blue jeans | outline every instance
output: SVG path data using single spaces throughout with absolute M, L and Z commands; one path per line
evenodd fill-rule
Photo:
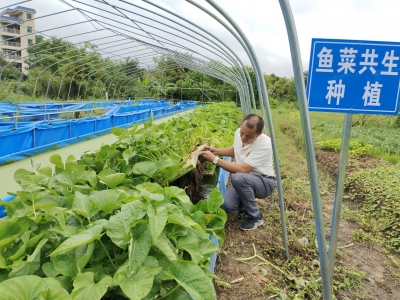
M 257 205 L 256 198 L 265 198 L 272 194 L 275 187 L 275 180 L 262 175 L 246 173 L 237 173 L 232 175 L 231 179 L 232 187 L 227 192 L 224 197 L 224 202 L 221 207 L 227 214 L 244 210 L 249 218 L 259 218 L 261 214 Z

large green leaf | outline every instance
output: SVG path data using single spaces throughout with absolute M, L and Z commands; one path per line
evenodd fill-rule
M 97 225 L 76 235 L 71 237 L 64 241 L 61 245 L 57 247 L 58 248 L 49 255 L 53 256 L 57 254 L 80 246 L 85 245 L 95 240 L 99 240 L 102 236 L 101 232 L 103 228 L 103 225 Z
M 150 292 L 142 299 L 144 300 L 151 300 L 156 299 L 156 298 L 160 291 L 161 283 L 162 281 L 156 277 L 155 279 L 154 277 L 153 285 Z M 188 300 L 190 300 L 189 298 Z
M 191 216 L 193 221 L 197 223 L 201 227 L 204 232 L 207 230 L 206 218 L 206 214 L 202 211 L 195 211 Z
M 89 261 L 93 254 L 95 244 L 96 243 L 92 242 L 87 245 L 85 245 L 51 256 L 51 265 L 45 264 L 41 267 L 47 276 L 55 277 L 59 274 L 73 278 L 81 272 L 85 267 Z
M 125 204 L 121 207 L 121 212 L 126 212 L 130 215 L 133 220 L 137 220 L 141 219 L 146 215 L 147 209 L 147 204 L 142 202 L 138 200 L 136 200 L 129 203 Z
M 179 173 L 181 168 L 179 162 L 180 162 L 179 158 L 172 158 L 165 155 L 163 155 L 159 161 L 159 168 L 157 177 L 163 178 L 165 183 L 169 182 L 172 179 L 176 177 Z
M 198 265 L 193 262 L 189 261 L 175 260 L 170 263 L 168 267 L 167 271 L 187 292 L 191 295 L 194 300 L 212 300 L 216 299 L 216 295 L 212 281 L 207 276 L 204 272 Z
M 53 164 L 55 165 L 56 172 L 57 174 L 64 170 L 64 164 L 60 155 L 58 154 L 53 154 L 52 156 L 51 154 L 49 161 Z
M 173 197 L 183 203 L 190 204 L 191 204 L 190 198 L 189 198 L 184 190 L 178 187 L 174 186 L 169 186 L 171 187 L 166 187 L 165 189 L 172 199 Z
M 112 133 L 118 137 L 125 137 L 129 135 L 129 133 L 127 129 L 119 127 L 113 127 L 111 131 Z
M 50 207 L 61 206 L 64 202 L 62 198 L 63 197 L 52 195 L 46 195 L 36 201 L 35 202 L 35 209 L 41 209 L 46 207 Z
M 90 220 L 90 216 L 91 208 L 92 205 L 88 195 L 85 195 L 77 191 L 74 195 L 74 196 L 71 209 L 75 212 L 86 218 Z
M 167 205 L 168 217 L 168 223 L 171 223 L 181 225 L 185 227 L 190 227 L 189 223 L 185 220 L 183 212 L 176 206 L 172 204 L 168 204 L 170 205 Z
M 43 246 L 47 243 L 48 239 L 49 238 L 44 238 L 40 240 L 35 249 L 33 253 L 30 255 L 29 256 L 27 260 L 29 262 L 34 261 L 38 256 L 40 260 L 41 252 L 41 250 Z
M 68 292 L 67 291 L 63 286 L 60 281 L 54 278 L 47 278 L 45 279 L 46 285 L 45 290 L 44 290 L 40 293 L 39 300 L 70 300 L 72 299 Z
M 7 263 L 4 257 L 0 254 L 0 269 L 7 267 Z
M 27 276 L 22 276 L 6 280 L 0 283 L 0 295 L 1 299 L 27 300 L 37 299 L 41 291 L 45 290 L 46 284 L 45 279 L 32 275 L 25 275 Z
M 24 191 L 31 192 L 39 191 L 40 190 L 44 190 L 47 185 L 49 181 L 49 179 L 47 176 L 38 174 L 33 174 L 35 175 L 28 175 L 24 176 L 20 183 L 21 187 Z
M 110 217 L 107 227 L 107 231 L 106 233 L 116 245 L 123 249 L 127 248 L 131 236 L 130 233 L 130 227 L 138 220 L 142 219 L 146 215 L 146 211 L 145 209 L 147 205 L 138 200 L 131 202 L 126 204 L 121 207 L 121 211 L 114 215 Z
M 197 230 L 201 232 L 205 232 L 204 228 L 198 223 L 193 220 L 190 216 L 186 215 L 184 215 L 185 220 L 186 220 L 191 227 L 196 229 Z
M 25 218 L 15 218 L 11 219 L 5 218 L 1 218 L 0 221 L 0 249 L 6 245 L 12 242 L 18 237 L 26 231 L 28 227 L 27 219 Z
M 217 238 L 220 245 L 223 245 L 225 238 L 225 228 L 224 228 L 226 220 L 227 217 L 225 212 L 221 209 L 219 209 L 216 214 L 209 214 L 205 215 L 208 230 L 207 231 L 216 238 Z
M 133 173 L 139 175 L 144 175 L 148 177 L 152 178 L 157 171 L 159 170 L 160 166 L 158 162 L 150 161 L 144 161 L 146 162 L 142 162 L 136 163 L 133 167 Z
M 7 216 L 10 218 L 14 218 L 23 217 L 27 215 L 28 213 L 28 209 L 27 205 L 23 202 L 19 196 L 17 196 L 17 197 L 13 199 L 13 201 L 6 202 L 0 201 L 0 205 L 5 206 L 7 212 Z
M 50 277 L 55 277 L 61 273 L 57 271 L 56 271 L 52 263 L 53 262 L 47 262 L 43 264 L 41 268 L 42 268 L 43 273 L 49 278 Z
M 11 278 L 26 275 L 32 275 L 38 270 L 40 266 L 41 252 L 42 247 L 45 245 L 48 239 L 42 239 L 37 245 L 36 249 L 35 250 L 31 255 L 27 255 L 27 257 L 26 261 L 21 260 L 15 261 L 14 261 L 12 265 L 12 269 L 8 276 Z
M 177 258 L 175 250 L 173 246 L 169 240 L 164 233 L 161 233 L 156 241 L 153 241 L 153 245 L 161 251 L 167 258 L 170 261 L 176 260 Z
M 53 173 L 51 168 L 49 167 L 45 167 L 40 169 L 39 168 L 38 173 L 46 176 L 50 178 L 51 176 L 52 178 Z
M 177 247 L 180 249 L 184 250 L 190 254 L 191 258 L 194 263 L 198 264 L 201 259 L 203 258 L 201 254 L 200 253 L 199 246 L 199 242 L 197 238 L 192 232 L 193 231 L 188 231 L 187 235 L 179 237 L 178 236 L 177 243 Z
M 89 299 L 94 300 L 101 299 L 103 295 L 107 292 L 108 287 L 112 285 L 112 277 L 108 276 L 103 277 L 97 284 L 94 280 L 94 273 L 90 272 L 86 272 L 78 275 L 73 282 L 74 288 L 71 294 L 73 300 L 85 300 Z
M 158 207 L 157 210 L 157 215 L 155 212 L 153 206 L 149 203 L 147 213 L 149 217 L 149 222 L 151 235 L 153 241 L 156 241 L 159 235 L 163 230 L 167 221 L 168 212 L 167 211 L 165 207 Z
M 160 201 L 164 200 L 164 195 L 156 193 L 152 193 L 146 190 L 142 190 L 141 192 L 141 196 L 146 200 L 149 202 L 154 201 Z
M 141 266 L 135 275 L 131 276 L 127 275 L 126 271 L 121 271 L 116 274 L 118 283 L 124 294 L 130 299 L 135 300 L 139 300 L 144 298 L 152 289 L 154 278 L 154 276 L 160 272 L 161 268 L 157 268 L 146 266 Z
M 209 213 L 215 213 L 220 207 L 223 203 L 224 202 L 222 194 L 216 186 L 211 192 L 209 196 L 209 198 L 207 202 L 207 208 Z
M 93 170 L 88 170 L 84 172 L 84 176 L 85 178 L 92 188 L 95 188 L 97 185 L 98 180 L 96 172 Z
M 164 299 L 168 300 L 193 300 L 193 299 L 188 293 L 188 292 L 181 287 L 177 289 L 171 294 Z
M 75 185 L 79 183 L 84 183 L 88 180 L 87 179 L 85 175 L 85 167 L 83 166 L 73 165 L 71 167 L 56 175 L 55 178 L 63 187 L 73 190 Z
M 19 168 L 14 174 L 14 180 L 18 183 L 20 184 L 22 179 L 26 176 L 29 175 L 34 175 L 35 173 L 31 171 L 25 170 L 27 169 Z
M 50 274 L 54 274 L 56 273 L 73 278 L 79 273 L 76 262 L 76 249 L 71 249 L 73 250 L 63 252 L 56 255 L 51 256 L 51 262 L 55 271 L 57 271 L 53 272 L 52 268 L 48 266 L 43 270 L 50 273 Z
M 129 162 L 130 158 L 134 157 L 137 154 L 136 151 L 132 151 L 132 148 L 127 148 L 129 149 L 124 150 L 123 155 L 123 157 L 126 163 L 129 164 Z
M 93 202 L 97 208 L 107 213 L 107 214 L 111 214 L 114 210 L 118 209 L 121 205 L 118 201 L 122 197 L 122 193 L 120 191 L 114 190 L 103 190 L 101 191 L 96 191 L 92 193 L 89 197 L 92 202 L 93 200 Z
M 79 227 L 75 226 L 66 225 L 65 228 L 57 227 L 55 227 L 49 228 L 49 231 L 61 234 L 62 235 L 65 237 L 70 237 L 77 234 L 78 232 L 78 228 Z
M 107 227 L 106 233 L 117 246 L 125 250 L 127 246 L 130 239 L 130 228 L 132 224 L 132 221 L 135 221 L 127 211 L 121 211 L 116 214 L 110 217 Z
M 46 219 L 51 220 L 54 218 L 55 219 L 56 219 L 61 229 L 65 229 L 66 225 L 66 218 L 65 216 L 67 212 L 67 209 L 62 207 L 46 207 L 42 209 L 46 214 Z
M 19 237 L 19 241 L 16 243 L 14 243 L 7 247 L 3 253 L 7 258 L 8 255 L 8 260 L 12 262 L 15 261 L 19 259 L 26 254 L 27 242 L 31 233 L 31 231 L 26 231 Z
M 137 189 L 141 191 L 147 191 L 153 194 L 159 194 L 163 195 L 164 193 L 164 188 L 158 184 L 153 182 L 146 182 L 144 183 L 139 185 L 135 187 Z
M 77 163 L 76 159 L 74 155 L 69 155 L 66 160 L 65 163 L 65 167 L 66 169 L 70 168 L 75 167 Z
M 210 239 L 201 239 L 199 242 L 199 248 L 201 255 L 207 256 L 211 256 L 213 253 L 221 251 L 220 250 L 220 248 Z
M 87 245 L 87 246 L 85 254 L 78 258 L 77 259 L 76 263 L 78 271 L 81 272 L 85 267 L 89 261 L 93 253 L 95 246 L 95 242 L 92 242 Z
M 143 263 L 148 255 L 152 245 L 151 240 L 150 229 L 149 231 L 148 223 L 144 220 L 140 220 L 132 227 L 131 232 L 131 237 L 129 247 L 129 257 L 128 274 L 129 276 L 135 273 Z
M 124 173 L 116 173 L 114 170 L 110 169 L 104 169 L 97 175 L 101 182 L 105 183 L 108 187 L 112 189 L 116 187 L 123 182 L 126 176 L 126 174 Z

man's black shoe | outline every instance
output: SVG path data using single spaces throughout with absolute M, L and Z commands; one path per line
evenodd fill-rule
M 259 226 L 263 224 L 263 220 L 262 216 L 259 218 L 249 218 L 241 225 L 241 229 L 243 230 L 247 230 L 248 231 L 256 229 Z

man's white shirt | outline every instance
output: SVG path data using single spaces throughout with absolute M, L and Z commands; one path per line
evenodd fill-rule
M 261 174 L 269 176 L 275 176 L 273 165 L 273 153 L 272 149 L 271 140 L 268 136 L 263 133 L 253 142 L 243 147 L 242 146 L 242 141 L 240 135 L 240 128 L 236 130 L 234 137 L 234 145 L 233 143 L 235 159 L 236 163 L 240 164 L 245 163 L 253 167 L 253 170 L 249 173 L 256 174 Z

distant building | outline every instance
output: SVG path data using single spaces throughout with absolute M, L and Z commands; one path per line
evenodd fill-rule
M 36 12 L 34 9 L 21 6 L 17 6 L 14 8 L 8 8 L 0 12 L 0 20 L 1 24 L 0 31 L 0 58 L 13 63 L 16 68 L 22 72 L 26 72 L 27 64 L 23 62 L 27 57 L 28 54 L 27 49 L 28 45 L 35 41 L 35 27 L 34 16 Z

